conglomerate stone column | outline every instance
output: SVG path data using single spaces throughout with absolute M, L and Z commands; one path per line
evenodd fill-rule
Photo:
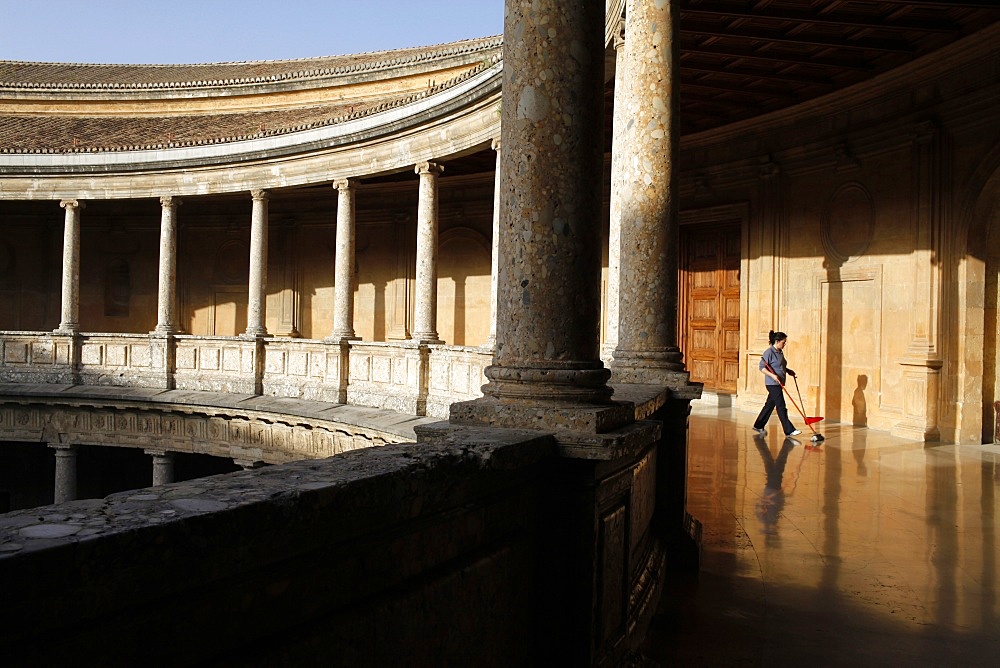
M 443 171 L 443 166 L 428 161 L 415 166 L 415 171 L 419 176 L 419 188 L 417 224 L 414 321 L 414 330 L 411 339 L 423 343 L 442 343 L 437 331 L 437 289 L 438 227 L 437 178 Z
M 173 334 L 176 330 L 175 318 L 176 298 L 176 265 L 177 243 L 176 211 L 181 202 L 178 198 L 168 196 L 160 197 L 161 211 L 158 287 L 158 320 L 155 330 L 155 334 Z
M 617 64 L 612 175 L 612 225 L 619 224 L 618 321 L 617 346 L 613 354 L 612 372 L 616 383 L 657 383 L 687 381 L 677 376 L 685 371 L 676 341 L 678 238 L 676 173 L 673 168 L 678 145 L 679 91 L 677 49 L 678 10 L 676 1 L 626 0 L 625 41 L 617 56 Z
M 345 179 L 333 182 L 333 187 L 338 191 L 334 289 L 334 324 L 331 339 L 342 341 L 357 339 L 353 325 L 354 317 L 355 219 L 355 180 Z
M 249 288 L 247 314 L 248 323 L 245 336 L 267 336 L 265 325 L 265 310 L 268 237 L 268 192 L 263 190 L 251 191 L 253 204 L 252 208 L 249 275 Z
M 620 223 L 622 203 L 620 189 L 612 188 L 610 194 L 607 279 L 605 290 L 605 332 L 602 347 L 602 358 L 607 362 L 612 359 L 618 341 L 619 297 L 620 239 L 621 227 Z M 621 127 L 629 122 L 624 112 L 625 106 L 618 101 L 625 88 L 621 81 L 625 68 L 616 64 L 615 75 L 615 96 L 613 126 L 614 132 L 613 141 L 619 139 Z M 624 42 L 624 17 L 619 20 L 613 43 L 617 63 Z M 618 163 L 627 152 L 612 150 L 611 165 L 612 183 L 621 168 Z
M 501 152 L 499 162 L 500 198 L 497 341 L 493 364 L 486 371 L 485 395 L 503 403 L 605 403 L 610 399 L 609 376 L 599 357 L 601 204 L 605 3 L 601 2 L 563 2 L 559 0 L 507 0 L 505 16 Z
M 55 479 L 54 504 L 77 500 L 77 446 L 61 444 L 49 444 L 55 450 Z
M 152 457 L 152 485 L 157 486 L 167 484 L 174 482 L 174 453 L 160 450 L 145 450 L 145 453 Z
M 79 293 L 80 243 L 80 211 L 85 206 L 83 202 L 76 200 L 62 200 L 59 205 L 65 209 L 62 274 L 61 321 L 55 332 L 62 334 L 72 334 L 79 331 Z
M 497 302 L 498 298 L 497 291 L 497 281 L 499 258 L 500 201 L 500 157 L 501 141 L 498 137 L 492 141 L 492 147 L 496 154 L 496 163 L 492 226 L 491 259 L 491 297 L 490 330 L 485 347 L 491 349 L 496 349 L 497 315 Z

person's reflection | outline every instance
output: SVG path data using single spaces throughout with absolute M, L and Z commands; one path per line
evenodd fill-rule
M 852 400 L 853 412 L 853 425 L 858 426 L 867 426 L 867 406 L 864 392 L 867 387 L 868 379 L 867 375 L 858 375 L 857 379 L 858 385 L 853 394 Z
M 772 454 L 764 438 L 755 434 L 753 441 L 761 456 L 765 469 L 766 478 L 763 492 L 756 505 L 756 514 L 761 523 L 766 539 L 768 543 L 777 538 L 777 520 L 784 506 L 785 496 L 782 480 L 787 459 L 791 450 L 800 442 L 793 438 L 785 438 L 781 449 L 775 459 Z
M 856 431 L 853 435 L 852 453 L 856 462 L 856 469 L 857 475 L 863 477 L 867 475 L 867 468 L 865 463 L 866 443 L 866 430 L 862 429 Z

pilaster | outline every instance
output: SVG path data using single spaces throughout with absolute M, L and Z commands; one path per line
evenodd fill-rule
M 916 196 L 913 263 L 914 275 L 913 281 L 915 298 L 910 343 L 904 356 L 897 362 L 903 367 L 904 391 L 904 418 L 892 428 L 892 434 L 927 442 L 940 440 L 939 413 L 940 376 L 943 361 L 939 347 L 940 262 L 942 205 L 939 199 L 941 190 L 941 143 L 940 130 L 934 121 L 924 121 L 913 128 L 913 191 Z

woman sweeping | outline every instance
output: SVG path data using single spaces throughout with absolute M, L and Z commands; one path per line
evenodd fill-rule
M 753 426 L 755 432 L 760 435 L 766 435 L 765 427 L 773 410 L 777 408 L 777 413 L 785 435 L 789 437 L 798 435 L 802 432 L 796 428 L 789 419 L 783 392 L 786 375 L 795 376 L 795 372 L 786 366 L 783 350 L 788 341 L 786 333 L 770 330 L 769 335 L 770 346 L 764 351 L 759 365 L 760 369 L 765 376 L 765 385 L 768 393 L 768 397 Z

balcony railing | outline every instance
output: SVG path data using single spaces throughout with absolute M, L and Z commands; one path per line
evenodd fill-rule
M 414 415 L 446 417 L 451 403 L 481 397 L 480 387 L 486 382 L 483 371 L 492 361 L 492 352 L 479 348 L 395 342 L 352 341 L 348 344 L 283 337 L 255 338 L 207 336 L 86 333 L 69 335 L 46 332 L 0 332 L 0 383 L 61 384 L 192 390 L 296 398 L 393 410 Z

